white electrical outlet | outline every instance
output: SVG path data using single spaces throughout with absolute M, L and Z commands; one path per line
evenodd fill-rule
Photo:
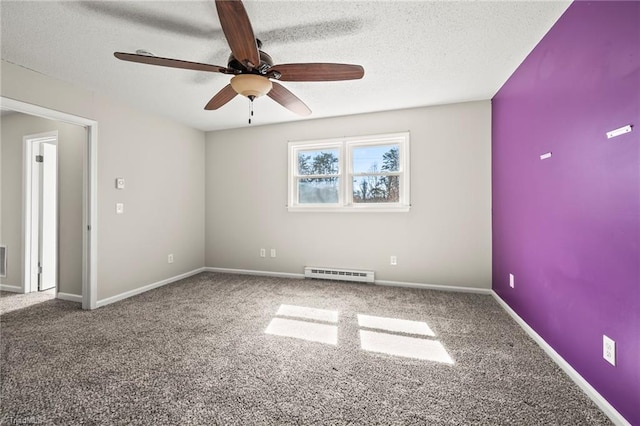
M 616 345 L 614 340 L 603 334 L 603 358 L 612 365 L 615 366 L 616 364 Z
M 125 182 L 124 178 L 116 178 L 116 189 L 124 189 L 125 187 Z
M 169 264 L 173 263 L 174 261 L 174 255 L 172 254 L 168 254 L 168 258 L 167 259 Z
M 122 203 L 116 203 L 116 214 L 123 214 L 124 212 L 124 204 Z
M 514 275 L 510 273 L 509 276 L 509 284 L 511 288 L 514 288 L 515 282 Z
M 261 258 L 265 258 L 266 256 L 266 249 L 262 248 L 261 247 L 259 254 Z
M 272 258 L 276 258 L 276 249 L 271 248 L 273 249 L 270 250 L 270 257 Z
M 395 266 L 397 265 L 397 257 L 395 256 L 391 256 L 390 259 L 390 265 Z

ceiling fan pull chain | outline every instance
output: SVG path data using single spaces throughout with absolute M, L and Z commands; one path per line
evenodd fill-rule
M 250 101 L 250 114 L 248 122 L 250 124 L 252 124 L 252 118 L 254 114 L 253 105 L 253 101 L 252 97 L 249 97 Z

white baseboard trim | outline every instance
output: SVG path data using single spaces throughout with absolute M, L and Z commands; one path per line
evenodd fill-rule
M 0 284 L 0 291 L 5 291 L 19 293 L 23 293 L 22 287 L 18 286 L 11 285 L 5 284 Z
M 484 294 L 490 295 L 492 291 L 491 289 L 487 289 L 466 287 L 459 287 L 439 285 L 416 283 L 391 281 L 377 280 L 373 283 L 376 285 L 412 288 L 435 290 Z M 264 276 L 284 278 L 292 278 L 303 279 L 305 278 L 304 274 L 298 273 L 290 273 L 266 271 L 239 269 L 235 269 L 214 267 L 206 267 L 205 270 L 209 272 L 213 272 L 259 276 Z M 367 283 L 358 283 L 360 284 L 367 285 Z
M 116 302 L 142 293 L 166 285 L 192 276 L 200 273 L 206 270 L 206 268 L 199 268 L 189 272 L 150 284 L 113 296 L 100 300 L 96 301 L 96 308 L 102 307 Z
M 431 284 L 403 282 L 380 280 L 376 280 L 374 284 L 378 285 L 387 286 L 422 289 L 429 290 L 447 291 L 454 292 L 472 293 L 490 295 L 493 291 L 490 289 L 482 288 L 466 287 L 450 286 Z
M 579 386 L 596 405 L 605 413 L 614 424 L 621 426 L 631 426 L 629 422 L 603 397 L 565 360 L 531 327 L 493 290 L 491 292 L 494 298 L 499 304 L 516 322 L 546 353 L 571 379 L 575 384 Z
M 73 294 L 61 292 L 57 292 L 56 297 L 57 298 L 63 300 L 75 302 L 82 303 L 82 295 Z
M 234 274 L 243 275 L 263 276 L 285 278 L 296 278 L 303 279 L 305 274 L 291 273 L 277 272 L 267 271 L 249 270 L 241 269 L 221 268 L 215 267 L 205 267 L 204 269 L 208 272 L 213 272 Z

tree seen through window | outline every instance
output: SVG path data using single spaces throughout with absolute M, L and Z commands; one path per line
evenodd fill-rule
M 364 211 L 407 212 L 410 208 L 409 132 L 322 140 L 289 142 L 289 211 Z
M 339 199 L 339 190 L 338 186 L 339 180 L 339 165 L 338 150 L 325 150 L 321 151 L 301 151 L 298 155 L 298 175 L 311 176 L 308 178 L 300 178 L 298 182 L 299 203 L 337 203 Z
M 353 177 L 353 203 L 395 203 L 399 201 L 400 193 L 399 176 L 391 173 L 399 172 L 399 148 L 396 144 L 390 146 L 380 146 L 374 147 L 354 148 L 354 164 L 360 160 L 361 164 L 369 166 L 366 172 L 361 171 Z M 380 167 L 378 161 L 381 160 L 382 166 Z M 358 171 L 358 167 L 354 167 L 354 171 Z

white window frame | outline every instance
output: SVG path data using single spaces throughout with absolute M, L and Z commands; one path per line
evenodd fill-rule
M 352 137 L 345 138 L 289 142 L 288 147 L 288 212 L 408 212 L 410 208 L 410 132 L 395 133 Z M 367 175 L 363 174 L 353 175 L 353 148 L 367 146 L 386 145 L 397 144 L 399 148 L 399 172 L 386 172 L 374 173 L 378 175 L 398 175 L 400 185 L 400 201 L 396 203 L 353 203 L 353 181 L 354 177 Z M 298 203 L 298 179 L 305 178 L 324 177 L 324 175 L 297 175 L 298 160 L 298 153 L 302 151 L 325 150 L 339 150 L 339 172 L 337 176 L 339 180 L 339 191 L 338 202 L 329 204 L 325 203 Z

